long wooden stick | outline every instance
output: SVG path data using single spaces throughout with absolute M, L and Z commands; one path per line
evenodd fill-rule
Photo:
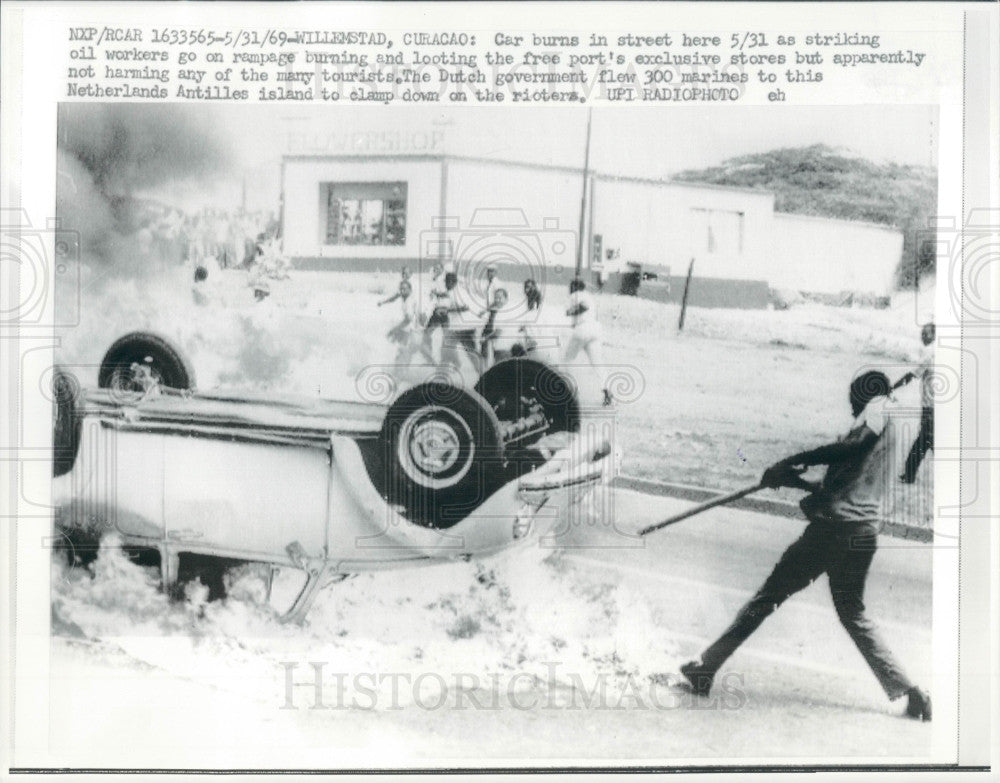
M 639 531 L 639 536 L 644 536 L 715 507 L 729 503 L 765 488 L 759 483 L 744 488 L 726 495 L 721 496 L 691 508 L 683 512 L 670 517 L 662 521 L 648 526 Z

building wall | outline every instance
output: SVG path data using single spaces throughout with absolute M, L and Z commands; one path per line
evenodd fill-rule
M 766 308 L 770 300 L 770 288 L 765 280 L 744 280 L 699 276 L 696 264 L 687 299 L 689 306 L 712 308 L 724 308 L 759 309 Z M 641 281 L 635 295 L 642 298 L 663 303 L 681 304 L 687 279 L 685 275 L 668 275 L 660 273 L 656 279 Z M 620 293 L 627 274 L 615 272 L 606 276 L 602 290 L 612 293 Z M 594 275 L 594 284 L 599 285 L 598 277 Z
M 283 175 L 285 249 L 300 267 L 319 269 L 397 269 L 404 264 L 417 266 L 439 256 L 455 261 L 461 274 L 480 278 L 488 262 L 498 263 L 505 280 L 535 278 L 541 282 L 565 282 L 572 274 L 576 263 L 582 171 L 433 156 L 360 157 L 292 156 L 285 159 Z M 631 261 L 670 277 L 672 286 L 655 291 L 655 298 L 678 300 L 690 260 L 695 259 L 691 304 L 762 306 L 767 288 L 839 294 L 848 291 L 884 296 L 891 292 L 902 246 L 900 231 L 867 224 L 775 213 L 773 194 L 726 188 L 593 176 L 592 214 L 585 215 L 584 232 L 602 236 L 602 250 L 617 250 L 617 258 L 604 264 L 611 275 L 627 272 Z M 407 182 L 407 227 L 405 245 L 326 245 L 322 182 L 397 182 Z M 583 267 L 589 271 L 591 248 L 584 248 Z
M 618 259 L 605 263 L 610 271 L 626 271 L 628 262 L 669 268 L 675 274 L 684 274 L 693 257 L 699 276 L 744 280 L 763 280 L 762 266 L 769 243 L 773 213 L 773 194 L 730 189 L 595 178 L 593 204 L 593 233 L 601 236 L 603 249 L 618 251 Z M 710 223 L 714 241 L 708 242 Z
M 565 277 L 575 269 L 582 182 L 581 173 L 451 159 L 446 163 L 445 186 L 447 213 L 450 222 L 448 232 L 459 271 L 468 270 L 475 274 L 490 261 L 508 269 L 509 280 L 533 277 L 537 280 Z
M 390 268 L 419 260 L 421 253 L 421 241 L 425 239 L 440 211 L 441 163 L 437 160 L 401 160 L 373 158 L 362 160 L 342 160 L 318 157 L 285 158 L 283 177 L 283 232 L 285 253 L 299 260 L 298 265 L 316 269 L 371 268 Z M 325 245 L 325 206 L 322 202 L 322 182 L 349 182 L 366 183 L 400 181 L 407 182 L 407 221 L 405 245 Z
M 777 213 L 774 217 L 772 249 L 766 268 L 766 277 L 774 289 L 836 294 L 843 292 L 854 292 L 888 297 L 894 289 L 895 273 L 901 257 L 903 237 L 901 232 L 892 228 L 855 222 Z

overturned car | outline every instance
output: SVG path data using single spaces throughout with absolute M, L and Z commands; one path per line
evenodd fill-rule
M 161 336 L 137 331 L 118 339 L 103 357 L 96 389 L 80 390 L 73 375 L 57 370 L 54 376 L 54 496 L 57 528 L 72 540 L 115 531 L 125 545 L 157 552 L 164 588 L 177 584 L 182 555 L 300 569 L 307 577 L 285 618 L 302 618 L 320 587 L 355 573 L 485 556 L 544 537 L 554 541 L 569 512 L 596 486 L 609 480 L 616 462 L 609 426 L 588 424 L 571 381 L 557 369 L 528 358 L 508 359 L 490 368 L 471 389 L 435 378 L 407 389 L 387 404 L 195 390 L 194 372 L 182 354 Z

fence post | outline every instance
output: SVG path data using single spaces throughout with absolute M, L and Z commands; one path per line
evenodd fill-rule
M 684 324 L 688 297 L 695 259 L 692 258 L 689 266 L 682 298 L 681 309 L 679 318 L 678 331 L 682 331 Z

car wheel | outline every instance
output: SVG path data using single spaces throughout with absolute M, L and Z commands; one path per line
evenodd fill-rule
M 500 421 L 505 443 L 517 442 L 520 447 L 526 446 L 548 434 L 561 431 L 576 432 L 580 426 L 580 406 L 574 385 L 568 377 L 551 366 L 530 358 L 516 357 L 497 363 L 480 378 L 474 388 L 490 405 Z
M 453 385 L 433 381 L 418 385 L 404 392 L 388 409 L 380 436 L 380 447 L 383 457 L 385 487 L 383 492 L 391 502 L 403 505 L 412 521 L 432 527 L 448 527 L 458 522 L 492 493 L 503 462 L 504 451 L 499 422 L 491 406 L 477 394 Z
M 180 389 L 193 389 L 195 385 L 194 370 L 183 354 L 165 338 L 149 332 L 134 332 L 125 335 L 114 342 L 105 354 L 100 367 L 98 379 L 99 387 L 121 392 L 145 392 L 148 381 L 154 381 L 167 388 Z
M 52 383 L 53 421 L 53 476 L 58 477 L 70 472 L 74 465 L 79 446 L 82 423 L 82 417 L 80 411 L 80 387 L 75 377 L 56 365 L 53 372 Z

